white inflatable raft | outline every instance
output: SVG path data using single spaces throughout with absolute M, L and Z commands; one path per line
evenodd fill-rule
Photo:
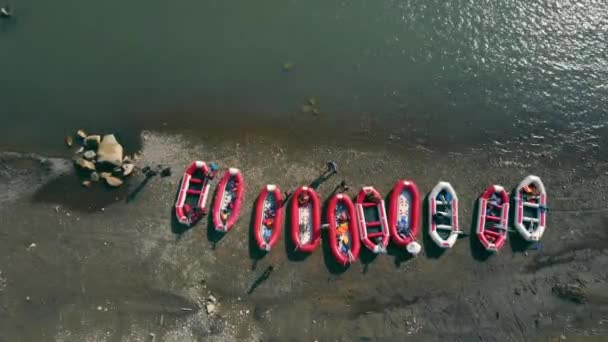
M 441 181 L 433 189 L 428 197 L 429 203 L 429 235 L 438 246 L 445 249 L 450 248 L 454 245 L 460 233 L 458 221 L 458 199 L 454 189 L 450 183 Z
M 514 195 L 515 207 L 515 227 L 521 236 L 527 241 L 535 242 L 541 239 L 546 227 L 547 196 L 545 188 L 540 178 L 531 174 L 523 180 L 517 187 Z

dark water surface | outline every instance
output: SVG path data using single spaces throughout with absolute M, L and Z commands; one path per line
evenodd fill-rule
M 61 151 L 63 134 L 82 127 L 94 130 L 129 132 L 144 128 L 173 130 L 203 135 L 228 134 L 244 131 L 307 138 L 384 143 L 390 141 L 437 146 L 472 146 L 481 142 L 501 146 L 534 144 L 541 150 L 602 151 L 607 130 L 605 123 L 608 117 L 608 1 L 545 1 L 409 1 L 403 0 L 349 1 L 303 0 L 255 2 L 251 1 L 103 1 L 91 2 L 23 0 L 13 2 L 16 17 L 0 21 L 0 44 L 2 67 L 0 74 L 0 147 L 11 149 Z M 301 112 L 301 108 L 311 96 L 319 102 L 320 116 Z M 286 61 L 294 64 L 288 73 L 281 69 Z

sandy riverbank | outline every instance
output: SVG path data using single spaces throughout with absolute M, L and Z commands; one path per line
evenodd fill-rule
M 607 203 L 608 166 L 605 162 L 569 163 L 550 158 L 519 160 L 494 158 L 485 152 L 439 153 L 421 149 L 368 150 L 339 148 L 329 145 L 304 148 L 262 138 L 249 138 L 234 142 L 188 140 L 178 135 L 144 133 L 141 165 L 166 164 L 174 169 L 173 177 L 152 179 L 129 203 L 126 199 L 144 177 L 137 174 L 127 188 L 114 191 L 79 188 L 68 161 L 31 155 L 3 154 L 0 175 L 2 229 L 0 235 L 0 340 L 117 341 L 150 341 L 154 333 L 156 341 L 317 340 L 434 340 L 530 341 L 608 335 L 608 278 L 605 271 L 608 260 Z M 275 182 L 285 190 L 313 181 L 330 158 L 339 162 L 340 174 L 318 188 L 324 200 L 341 179 L 346 179 L 353 189 L 373 183 L 385 196 L 398 178 L 414 178 L 425 195 L 439 179 L 451 181 L 461 200 L 461 225 L 470 229 L 476 196 L 492 181 L 511 188 L 530 172 L 542 176 L 550 196 L 549 226 L 540 251 L 521 251 L 518 241 L 511 241 L 499 255 L 488 257 L 479 252 L 474 239 L 462 238 L 453 249 L 439 256 L 427 242 L 422 256 L 415 259 L 404 258 L 402 251 L 390 250 L 388 255 L 363 255 L 360 262 L 343 271 L 334 266 L 326 245 L 306 259 L 296 257 L 284 244 L 285 233 L 278 248 L 261 258 L 249 242 L 249 226 L 253 202 L 264 183 Z M 208 229 L 207 220 L 184 232 L 172 222 L 171 213 L 181 170 L 192 159 L 214 160 L 222 166 L 241 167 L 247 182 L 245 209 L 235 229 L 220 240 Z M 558 297 L 552 288 L 566 283 L 584 288 L 586 302 L 582 304 Z M 218 314 L 209 318 L 203 307 L 210 292 L 218 299 Z M 247 295 L 251 286 L 269 264 L 275 267 L 269 279 Z

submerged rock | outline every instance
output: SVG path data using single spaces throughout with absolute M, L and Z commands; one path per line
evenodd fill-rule
M 289 71 L 293 68 L 294 64 L 291 62 L 284 62 L 282 66 L 283 71 Z
M 84 140 L 84 142 L 87 148 L 92 149 L 97 149 L 101 141 L 101 137 L 98 135 L 89 135 L 91 136 L 87 136 Z
M 83 155 L 84 159 L 91 161 L 91 160 L 95 159 L 96 155 L 96 153 L 95 152 L 91 150 L 86 150 Z
M 105 180 L 108 185 L 112 187 L 118 187 L 122 185 L 123 183 L 124 182 L 120 179 L 116 177 L 112 176 L 109 176 L 105 177 Z
M 312 112 L 314 108 L 310 105 L 304 105 L 301 107 L 301 111 L 304 113 L 310 113 Z
M 97 161 L 101 163 L 106 163 L 111 164 L 115 166 L 122 166 L 123 154 L 123 147 L 119 144 L 114 135 L 110 134 L 104 136 L 99 145 L 97 153 L 98 157 Z
M 74 159 L 74 161 L 75 165 L 84 170 L 94 171 L 95 169 L 95 164 L 81 157 L 78 157 Z

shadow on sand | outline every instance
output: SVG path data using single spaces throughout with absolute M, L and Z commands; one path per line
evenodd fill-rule
M 255 232 L 254 230 L 255 226 L 256 204 L 260 200 L 259 195 L 254 202 L 254 206 L 251 212 L 250 216 L 249 231 L 248 233 L 249 237 L 249 241 L 248 245 L 249 249 L 249 256 L 252 261 L 251 271 L 256 270 L 258 261 L 262 259 L 268 252 L 260 249 L 255 240 Z
M 337 173 L 329 172 L 326 171 L 321 174 L 314 180 L 310 183 L 309 187 L 314 189 L 316 191 L 320 185 L 329 180 L 332 176 L 336 174 Z
M 215 250 L 220 241 L 225 237 L 226 233 L 217 231 L 214 224 L 213 219 L 213 212 L 212 208 L 218 191 L 218 187 L 216 186 L 213 192 L 213 196 L 210 197 L 208 206 L 207 223 L 207 239 L 211 244 L 212 250 Z
M 133 201 L 136 197 L 145 187 L 150 181 L 151 179 L 155 177 L 156 176 L 145 176 L 145 178 L 138 185 L 134 190 L 130 191 L 126 198 L 126 202 L 128 203 Z M 179 194 L 179 189 L 178 187 L 177 194 Z M 176 194 L 176 199 L 174 200 L 177 200 L 177 196 Z
M 429 225 L 430 225 L 428 212 L 429 213 L 429 192 L 424 198 L 422 204 L 422 233 L 424 250 L 426 255 L 430 258 L 436 259 L 440 257 L 445 253 L 445 249 L 441 248 L 434 242 L 429 234 L 428 229 Z
M 171 222 L 171 229 L 172 233 L 176 235 L 176 239 L 179 240 L 184 233 L 193 228 L 196 224 L 191 225 L 187 225 L 180 223 L 177 217 L 175 210 L 175 204 L 179 195 L 180 190 L 179 186 L 176 191 L 175 197 L 173 203 L 170 208 Z
M 88 173 L 77 170 L 74 173 L 70 172 L 64 175 L 58 177 L 45 184 L 34 193 L 32 199 L 35 202 L 59 204 L 71 210 L 83 212 L 94 212 L 120 201 L 127 196 L 128 187 L 124 186 L 117 188 L 113 188 L 101 182 L 92 184 L 90 188 L 83 187 L 80 183 L 83 179 L 88 179 Z

